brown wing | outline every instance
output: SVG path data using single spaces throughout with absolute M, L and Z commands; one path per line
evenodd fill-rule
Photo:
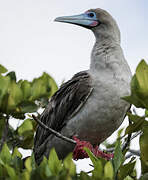
M 64 126 L 65 126 L 68 120 L 77 113 L 82 106 L 86 101 L 91 92 L 92 92 L 91 79 L 90 75 L 85 71 L 81 71 L 83 72 L 78 73 L 70 80 L 62 85 L 60 89 L 52 96 L 47 107 L 42 114 L 40 120 L 49 127 L 50 127 L 55 130 L 60 132 L 63 127 Z M 34 149 L 39 147 L 46 139 L 51 133 L 48 131 L 39 126 L 38 126 L 34 142 Z

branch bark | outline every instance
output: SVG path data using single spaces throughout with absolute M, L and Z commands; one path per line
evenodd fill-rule
M 43 128 L 49 131 L 57 137 L 63 139 L 63 140 L 73 144 L 76 144 L 76 140 L 75 142 L 74 140 L 62 135 L 62 134 L 49 127 L 44 124 L 34 115 L 32 115 L 32 118 Z M 131 140 L 138 136 L 139 134 L 138 132 L 137 134 L 132 136 L 133 137 L 129 136 L 128 137 L 126 142 L 123 146 L 122 149 L 122 151 L 126 149 L 126 148 L 129 144 L 130 140 Z M 128 152 L 129 150 L 130 154 L 133 154 L 137 156 L 140 156 L 140 151 L 137 151 L 129 149 Z M 109 152 L 113 152 L 114 150 L 114 148 L 111 148 L 105 151 Z
M 43 128 L 49 131 L 53 134 L 59 138 L 63 139 L 63 140 L 73 144 L 76 144 L 76 140 L 75 142 L 74 140 L 62 135 L 62 134 L 49 127 L 44 124 L 34 115 L 32 115 L 33 119 Z

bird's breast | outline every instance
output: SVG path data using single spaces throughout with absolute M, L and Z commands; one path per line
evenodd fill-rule
M 66 127 L 66 135 L 77 135 L 80 139 L 89 141 L 93 144 L 97 144 L 103 141 L 108 137 L 119 127 L 122 122 L 126 112 L 130 105 L 123 100 L 122 101 L 121 97 L 129 94 L 129 85 L 126 83 L 118 81 L 112 77 L 110 76 L 106 77 L 102 75 L 102 78 L 100 78 L 92 77 L 93 80 L 92 85 L 94 89 L 90 96 L 87 100 L 86 102 L 77 114 L 70 120 L 69 121 Z

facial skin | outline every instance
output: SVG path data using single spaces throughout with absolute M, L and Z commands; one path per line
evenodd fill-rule
M 56 18 L 55 21 L 60 22 L 68 23 L 73 24 L 84 27 L 85 28 L 92 30 L 97 38 L 111 38 L 111 41 L 116 41 L 120 42 L 120 32 L 118 27 L 115 21 L 110 14 L 103 10 L 99 8 L 97 9 L 91 9 L 82 14 L 78 15 L 70 16 L 64 16 Z

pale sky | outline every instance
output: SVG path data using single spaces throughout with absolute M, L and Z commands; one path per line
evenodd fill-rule
M 102 8 L 110 12 L 117 21 L 121 31 L 122 46 L 124 50 L 124 53 L 133 72 L 140 59 L 144 58 L 148 61 L 148 50 L 147 46 L 148 42 L 148 0 L 142 0 L 81 0 L 70 1 L 68 0 L 18 0 L 0 0 L 0 63 L 6 66 L 8 69 L 16 71 L 18 78 L 29 79 L 29 80 L 40 75 L 44 71 L 48 72 L 55 78 L 59 85 L 63 79 L 69 79 L 75 73 L 88 68 L 89 67 L 91 50 L 94 43 L 94 37 L 92 31 L 73 25 L 54 22 L 54 19 L 58 16 L 78 14 L 84 12 L 90 8 Z
M 143 58 L 148 62 L 148 0 L 78 0 L 73 1 L 67 0 L 12 0 L 0 0 L 0 64 L 5 66 L 10 70 L 14 70 L 16 73 L 19 80 L 21 78 L 31 80 L 35 77 L 41 75 L 43 71 L 45 71 L 53 76 L 58 84 L 59 86 L 63 80 L 68 80 L 76 73 L 82 70 L 88 69 L 90 61 L 90 53 L 95 40 L 92 31 L 73 25 L 54 22 L 54 19 L 59 16 L 72 15 L 82 13 L 91 8 L 102 8 L 110 12 L 116 20 L 121 30 L 121 44 L 126 58 L 133 72 L 134 72 L 139 61 Z

